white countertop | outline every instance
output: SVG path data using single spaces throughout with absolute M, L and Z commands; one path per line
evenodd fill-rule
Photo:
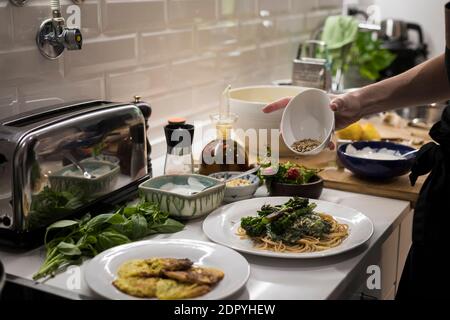
M 230 298 L 237 299 L 265 299 L 269 300 L 284 299 L 324 299 L 349 298 L 367 278 L 366 271 L 367 267 L 375 262 L 382 244 L 410 210 L 408 202 L 333 190 L 325 189 L 320 199 L 348 206 L 360 211 L 369 217 L 374 222 L 374 234 L 367 244 L 350 252 L 335 257 L 306 260 L 278 259 L 248 255 L 244 255 L 251 265 L 251 273 L 250 278 L 245 288 Z M 99 298 L 88 287 L 83 278 L 78 289 L 74 271 L 66 271 L 43 283 L 33 283 L 31 277 L 39 268 L 44 258 L 45 250 L 41 248 L 21 253 L 8 251 L 0 247 L 0 256 L 8 275 L 8 280 L 12 281 L 66 297 L 75 299 L 90 298 Z M 202 220 L 187 223 L 183 231 L 177 233 L 152 236 L 148 239 L 192 239 L 209 241 L 203 233 L 201 228 Z M 84 270 L 81 266 L 81 276 Z

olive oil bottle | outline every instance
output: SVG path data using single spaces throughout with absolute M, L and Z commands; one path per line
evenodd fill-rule
M 217 114 L 211 115 L 211 119 L 215 123 L 216 129 L 216 138 L 207 144 L 203 149 L 201 156 L 201 164 L 199 170 L 199 174 L 208 175 L 212 173 L 226 171 L 245 171 L 249 169 L 248 159 L 248 155 L 243 147 L 236 141 L 232 137 L 233 124 L 236 122 L 237 118 L 236 114 L 227 113 L 223 114 Z

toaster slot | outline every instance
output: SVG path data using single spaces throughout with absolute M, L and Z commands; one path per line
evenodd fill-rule
M 20 118 L 9 121 L 2 124 L 5 126 L 14 127 L 18 128 L 30 126 L 45 120 L 53 118 L 58 117 L 71 113 L 75 111 L 77 112 L 86 110 L 92 108 L 98 108 L 99 106 L 108 104 L 111 105 L 111 103 L 103 101 L 92 101 L 84 104 L 68 105 L 62 106 L 57 108 L 53 107 L 54 108 L 41 109 L 29 114 L 25 114 Z

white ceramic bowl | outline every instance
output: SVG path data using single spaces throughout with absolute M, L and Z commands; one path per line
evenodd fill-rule
M 249 181 L 251 183 L 248 185 L 232 187 L 226 185 L 225 189 L 224 202 L 228 203 L 242 200 L 252 198 L 258 188 L 260 184 L 260 180 L 257 175 L 253 174 L 249 174 L 241 178 Z M 230 178 L 237 175 L 242 174 L 242 172 L 232 171 L 226 172 L 219 172 L 211 174 L 209 176 L 219 180 L 226 179 Z
M 237 88 L 230 90 L 230 111 L 239 117 L 235 125 L 235 129 L 242 129 L 245 131 L 249 129 L 268 129 L 268 134 L 267 141 L 270 146 L 270 129 L 279 129 L 283 111 L 279 110 L 269 114 L 262 112 L 263 107 L 269 103 L 287 97 L 293 97 L 306 89 L 302 87 L 266 85 L 267 86 L 254 86 Z M 285 146 L 283 141 L 280 137 L 279 143 L 280 149 L 280 154 L 291 154 L 289 148 Z
M 299 155 L 314 155 L 319 153 L 329 144 L 334 127 L 334 114 L 330 107 L 330 99 L 326 92 L 318 89 L 308 89 L 303 91 L 293 98 L 285 108 L 282 116 L 280 129 L 285 144 L 289 147 L 291 151 Z M 314 139 L 322 142 L 318 147 L 310 151 L 301 153 L 294 150 L 291 147 L 293 143 L 305 139 Z

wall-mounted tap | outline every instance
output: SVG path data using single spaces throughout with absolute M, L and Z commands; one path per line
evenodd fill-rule
M 65 21 L 61 14 L 60 0 L 50 0 L 50 5 L 52 13 L 52 18 L 44 21 L 41 25 L 37 33 L 36 40 L 39 49 L 43 56 L 49 59 L 56 59 L 63 53 L 64 49 L 73 50 L 80 50 L 82 46 L 82 36 L 80 30 L 77 28 L 69 28 L 65 25 Z

